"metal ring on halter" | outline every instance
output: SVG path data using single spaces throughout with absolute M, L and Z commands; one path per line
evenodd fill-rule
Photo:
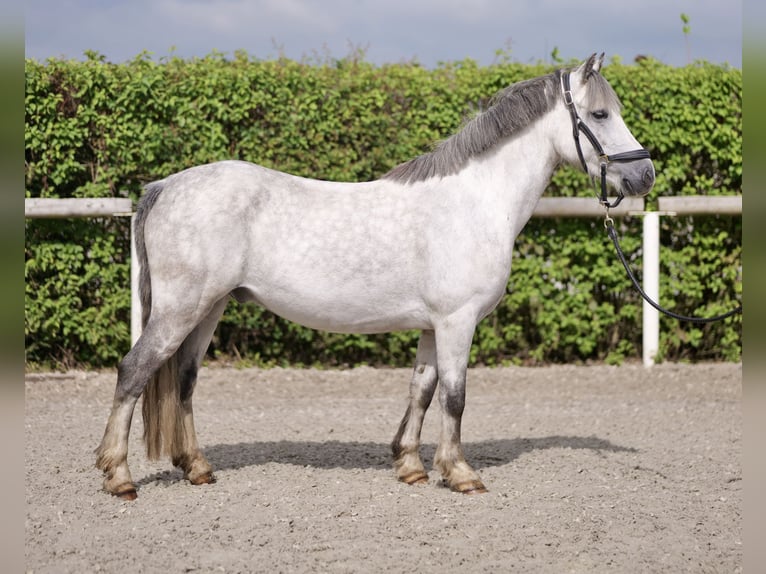
M 611 226 L 613 229 L 614 225 L 614 221 L 609 215 L 609 207 L 605 205 L 605 212 L 604 227 L 608 230 Z

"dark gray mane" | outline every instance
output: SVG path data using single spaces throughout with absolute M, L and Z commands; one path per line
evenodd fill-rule
M 466 123 L 460 131 L 439 143 L 432 151 L 401 164 L 384 175 L 382 179 L 389 179 L 402 183 L 421 181 L 434 177 L 445 177 L 459 172 L 471 158 L 488 151 L 501 141 L 519 132 L 550 111 L 561 96 L 560 78 L 562 73 L 558 71 L 548 75 L 515 83 L 496 94 L 492 99 L 489 108 Z M 598 73 L 593 73 L 587 84 L 592 102 L 612 109 L 619 108 L 619 102 L 609 83 Z

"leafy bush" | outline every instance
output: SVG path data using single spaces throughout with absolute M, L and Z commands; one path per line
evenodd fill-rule
M 137 200 L 145 183 L 197 164 L 233 157 L 303 176 L 342 181 L 373 180 L 400 162 L 427 151 L 434 142 L 458 130 L 464 118 L 482 107 L 495 92 L 513 82 L 551 71 L 547 66 L 504 62 L 484 68 L 469 59 L 428 70 L 412 63 L 377 67 L 356 57 L 314 64 L 283 59 L 262 62 L 240 52 L 231 61 L 220 54 L 188 61 L 175 58 L 154 62 L 145 54 L 118 66 L 92 52 L 87 62 L 26 60 L 26 197 L 128 197 Z M 641 304 L 613 254 L 599 220 L 531 220 L 518 240 L 506 299 L 477 329 L 471 360 L 488 364 L 619 360 L 640 356 Z M 114 365 L 129 348 L 129 226 L 125 219 L 104 220 L 26 220 L 25 333 L 28 363 Z M 658 174 L 650 207 L 658 195 L 741 194 L 741 71 L 704 63 L 675 69 L 650 59 L 636 65 L 610 64 L 603 72 L 623 100 L 626 123 L 652 154 Z M 411 364 L 418 334 L 409 332 L 375 336 L 345 336 L 315 332 L 284 321 L 254 305 L 230 305 L 211 346 L 211 353 L 263 364 Z M 668 218 L 662 219 L 662 301 L 677 312 L 710 314 L 734 306 L 741 295 L 741 219 L 724 217 Z M 699 328 L 662 318 L 661 359 L 740 359 L 741 317 Z M 573 196 L 591 192 L 586 176 L 567 168 L 555 174 L 547 195 Z M 636 270 L 640 270 L 640 218 L 618 222 L 626 251 L 634 254 Z

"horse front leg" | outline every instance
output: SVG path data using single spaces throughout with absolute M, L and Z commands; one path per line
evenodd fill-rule
M 466 462 L 461 443 L 461 422 L 465 404 L 465 390 L 467 365 L 471 342 L 475 326 L 472 322 L 470 329 L 458 321 L 457 326 L 436 331 L 436 344 L 438 356 L 439 399 L 442 412 L 442 419 L 440 439 L 436 453 L 434 463 L 440 472 L 445 483 L 454 491 L 467 494 L 485 493 L 487 490 L 476 471 Z
M 438 381 L 436 363 L 436 352 L 433 331 L 424 331 L 420 336 L 413 375 L 410 385 L 409 404 L 391 445 L 394 462 L 394 467 L 399 480 L 408 484 L 422 484 L 428 482 L 428 476 L 420 457 L 419 451 L 421 430 L 425 414 L 431 402 Z

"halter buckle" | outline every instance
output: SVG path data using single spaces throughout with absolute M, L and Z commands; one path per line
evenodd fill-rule
M 567 107 L 573 107 L 574 105 L 573 95 L 571 90 L 569 89 L 564 89 L 563 92 L 564 101 Z

